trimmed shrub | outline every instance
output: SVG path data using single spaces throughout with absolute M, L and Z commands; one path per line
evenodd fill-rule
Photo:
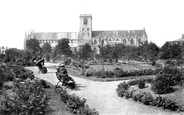
M 117 88 L 116 91 L 117 89 L 118 94 L 120 97 L 124 97 L 125 94 L 124 94 L 127 89 L 128 91 L 129 85 L 125 82 L 121 83 L 120 83 Z
M 142 99 L 141 97 L 141 102 L 146 105 L 152 105 L 153 100 L 154 100 L 151 94 L 152 93 L 146 92 L 144 92 L 143 95 Z
M 171 75 L 167 78 L 170 80 L 171 83 L 169 84 L 172 85 L 172 86 L 180 84 L 181 81 L 184 80 L 184 78 L 182 74 L 182 69 L 177 68 L 179 67 L 173 66 L 167 65 L 169 66 L 165 66 L 160 72 L 160 74 L 169 74 Z
M 127 82 L 130 86 L 133 85 L 137 85 L 139 83 L 140 79 L 133 79 L 135 80 L 130 80 Z M 149 83 L 151 83 L 155 80 L 152 78 L 143 78 L 140 80 L 144 80 L 142 81 Z
M 120 97 L 125 97 L 127 99 L 131 98 L 135 101 L 138 101 L 146 105 L 150 105 L 154 106 L 161 107 L 164 109 L 168 109 L 172 111 L 176 111 L 177 110 L 182 111 L 184 110 L 182 106 L 176 105 L 178 104 L 174 101 L 168 98 L 164 97 L 158 96 L 155 98 L 154 99 L 150 92 L 137 92 L 134 90 L 128 90 L 129 86 L 126 82 L 125 82 L 118 84 L 117 92 Z
M 145 81 L 141 79 L 138 81 L 138 87 L 141 89 L 145 88 Z
M 155 81 L 151 84 L 151 89 L 157 94 L 164 94 L 169 93 L 173 91 L 173 88 L 171 86 L 171 82 L 169 78 L 170 77 L 172 76 L 169 74 L 158 74 L 156 78 L 155 77 Z
M 161 69 L 147 69 L 139 70 L 135 69 L 129 70 L 124 70 L 119 68 L 115 68 L 115 69 L 111 71 L 112 70 L 103 70 L 99 69 L 101 70 L 96 70 L 93 74 L 89 73 L 90 74 L 86 73 L 87 74 L 89 75 L 87 76 L 95 76 L 101 78 L 101 77 L 106 78 L 110 78 L 115 77 L 119 78 L 132 76 L 136 76 L 149 75 L 153 75 L 157 74 L 160 70 Z M 104 75 L 101 74 L 104 72 Z

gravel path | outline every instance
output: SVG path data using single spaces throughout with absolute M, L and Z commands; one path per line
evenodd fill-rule
M 159 108 L 150 106 L 146 106 L 137 102 L 132 101 L 131 99 L 129 100 L 122 98 L 118 97 L 116 92 L 116 88 L 119 83 L 123 81 L 103 82 L 101 82 L 93 81 L 77 77 L 72 76 L 72 77 L 75 81 L 77 85 L 77 89 L 75 90 L 68 90 L 68 93 L 73 94 L 75 94 L 80 97 L 83 98 L 87 99 L 87 104 L 88 104 L 90 108 L 95 108 L 98 112 L 99 110 L 100 115 L 180 115 L 179 113 L 175 113 L 168 110 L 164 110 Z M 46 64 L 46 65 L 48 68 L 48 72 L 49 73 L 45 74 L 38 73 L 38 71 L 37 67 L 26 67 L 29 69 L 33 71 L 36 77 L 43 79 L 55 85 L 58 81 L 58 79 L 56 78 L 54 66 L 53 64 Z

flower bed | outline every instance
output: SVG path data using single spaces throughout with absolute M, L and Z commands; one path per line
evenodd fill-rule
M 129 70 L 125 70 L 118 68 L 119 69 L 109 70 L 97 70 L 90 68 L 86 70 L 85 75 L 88 77 L 92 76 L 96 76 L 98 78 L 115 78 L 113 77 L 119 78 L 133 76 L 142 76 L 149 75 L 153 75 L 157 74 L 160 70 L 161 69 L 144 69 L 140 70 L 136 69 L 132 70 L 133 69 Z
M 131 98 L 135 101 L 141 102 L 142 103 L 146 105 L 150 105 L 154 106 L 161 107 L 164 109 L 168 109 L 172 111 L 179 111 L 183 110 L 183 107 L 182 106 L 177 104 L 178 103 L 173 100 L 167 97 L 163 97 L 159 95 L 159 96 L 154 97 L 150 92 L 137 92 L 136 90 L 132 89 L 130 91 L 129 87 L 132 85 L 134 85 L 138 84 L 139 80 L 132 80 L 132 81 L 120 83 L 117 88 L 116 90 L 118 95 L 118 96 L 123 97 L 127 99 Z M 146 81 L 150 82 L 153 80 L 147 79 L 149 80 L 143 80 Z
M 69 95 L 66 90 L 65 91 L 62 87 L 58 86 L 54 86 L 56 87 L 55 90 L 56 92 L 60 94 L 60 97 L 63 102 L 67 105 L 67 109 L 71 112 L 75 114 L 86 115 L 99 115 L 99 113 L 94 109 L 88 108 L 90 107 L 86 104 L 84 103 L 86 103 L 86 99 L 82 98 L 84 99 L 80 99 L 78 96 L 74 95 Z
M 15 114 L 13 115 L 45 115 L 47 110 L 48 110 L 48 100 L 49 100 L 45 93 L 45 91 L 40 82 L 38 79 L 34 79 L 32 80 L 28 79 L 28 80 L 21 82 L 14 82 L 12 88 L 11 90 L 10 88 L 11 93 L 7 91 L 3 91 L 2 98 L 0 102 L 1 106 L 0 110 L 1 114 L 11 115 Z

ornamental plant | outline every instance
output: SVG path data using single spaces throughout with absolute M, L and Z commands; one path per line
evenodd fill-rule
M 55 86 L 55 91 L 60 94 L 60 97 L 62 101 L 66 104 L 67 108 L 67 110 L 68 110 L 73 113 L 75 114 L 84 115 L 99 115 L 99 113 L 94 109 L 89 108 L 89 107 L 86 103 L 86 99 L 82 98 L 84 99 L 82 99 L 75 95 L 69 95 L 66 90 L 61 87 L 57 86 Z
M 145 88 L 145 81 L 141 79 L 138 81 L 138 87 L 141 89 Z
M 23 82 L 15 82 L 13 85 L 12 93 L 11 95 L 5 91 L 2 96 L 3 97 L 1 103 L 0 101 L 1 106 L 0 110 L 1 114 L 6 115 L 45 115 L 47 110 L 48 110 L 48 103 L 49 99 L 46 95 L 44 89 L 40 83 L 39 80 L 31 80 L 29 79 Z
M 162 74 L 158 74 L 155 79 L 153 83 L 151 85 L 151 89 L 157 94 L 164 94 L 169 93 L 173 91 L 173 89 L 171 85 L 171 82 L 169 78 L 171 77 L 171 74 L 167 74 L 163 73 Z

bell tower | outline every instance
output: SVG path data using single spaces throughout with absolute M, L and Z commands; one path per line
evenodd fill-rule
M 81 14 L 80 17 L 80 26 L 79 35 L 80 33 L 79 40 L 79 45 L 84 45 L 86 43 L 90 44 L 90 43 L 92 36 L 92 15 L 90 14 Z

